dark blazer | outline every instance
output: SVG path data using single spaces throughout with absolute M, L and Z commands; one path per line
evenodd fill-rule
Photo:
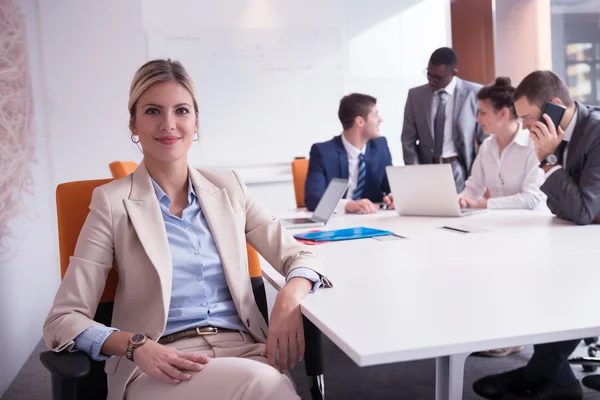
M 583 225 L 591 223 L 600 213 L 600 110 L 576 102 L 578 110 L 577 121 L 570 141 L 567 148 L 567 162 L 565 166 L 551 174 L 540 188 L 547 196 L 547 204 L 550 209 L 557 217 Z
M 432 89 L 426 84 L 409 90 L 404 113 L 403 127 L 401 138 L 403 149 L 403 157 L 406 165 L 419 164 L 429 164 L 433 162 L 434 142 L 431 124 L 432 117 L 431 112 L 433 93 Z M 477 94 L 482 85 L 457 78 L 454 97 L 454 115 L 453 134 L 454 144 L 464 170 L 465 176 L 469 175 L 476 153 L 475 141 L 481 144 L 486 137 L 481 130 L 480 126 L 476 123 L 477 109 Z
M 324 193 L 329 182 L 334 178 L 348 179 L 349 175 L 348 158 L 340 134 L 327 142 L 313 144 L 310 153 L 308 172 L 305 184 L 305 204 L 308 210 L 313 211 Z M 363 198 L 367 198 L 373 202 L 381 202 L 385 193 L 389 194 L 390 190 L 386 174 L 385 167 L 393 164 L 386 137 L 380 137 L 370 140 L 367 144 L 365 153 L 366 171 L 366 183 Z

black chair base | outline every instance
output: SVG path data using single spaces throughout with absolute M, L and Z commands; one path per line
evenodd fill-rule
M 600 347 L 598 344 L 598 338 L 596 337 L 594 338 L 588 338 L 584 339 L 585 344 L 588 345 L 588 357 L 575 357 L 568 360 L 570 364 L 575 365 L 581 365 L 584 372 L 588 373 L 595 372 L 600 365 L 600 358 L 595 355 L 600 351 Z
M 582 380 L 582 384 L 586 387 L 595 390 L 600 391 L 600 375 L 591 375 L 584 377 Z

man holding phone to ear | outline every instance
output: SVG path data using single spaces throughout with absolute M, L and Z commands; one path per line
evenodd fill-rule
M 535 71 L 523 79 L 513 94 L 517 115 L 522 119 L 523 127 L 529 130 L 540 164 L 545 173 L 545 181 L 540 189 L 547 195 L 548 208 L 558 217 L 582 225 L 599 222 L 600 206 L 600 110 L 573 101 L 565 84 L 558 76 L 549 71 Z M 582 400 L 583 396 L 580 384 L 570 368 L 567 359 L 581 340 L 568 341 L 535 345 L 533 357 L 525 367 L 503 373 L 482 378 L 474 383 L 473 387 L 476 393 L 486 398 L 508 400 L 531 399 Z M 561 106 L 565 108 L 561 114 Z M 584 380 L 585 385 L 591 386 Z
M 514 96 L 517 113 L 522 119 L 524 128 L 529 129 L 541 167 L 546 173 L 545 183 L 540 187 L 548 197 L 548 207 L 557 217 L 583 225 L 591 223 L 600 213 L 600 111 L 572 100 L 569 94 L 569 89 L 559 77 L 550 71 L 535 71 L 527 76 L 516 89 Z M 551 116 L 561 114 L 555 110 L 565 107 L 564 114 L 554 123 Z M 541 110 L 545 107 L 549 110 L 543 116 Z

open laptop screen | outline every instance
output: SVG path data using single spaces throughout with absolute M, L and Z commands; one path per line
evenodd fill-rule
M 312 219 L 321 222 L 326 223 L 332 215 L 337 204 L 344 194 L 348 185 L 348 180 L 335 178 L 332 179 L 317 206 L 312 216 Z

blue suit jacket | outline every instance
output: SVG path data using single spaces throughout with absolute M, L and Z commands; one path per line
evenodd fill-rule
M 308 210 L 313 211 L 324 193 L 329 182 L 334 178 L 348 179 L 349 175 L 348 158 L 341 139 L 341 134 L 326 142 L 314 144 L 311 148 L 309 162 L 308 172 L 305 184 L 305 204 Z M 392 160 L 385 136 L 368 141 L 365 152 L 366 170 L 366 184 L 363 197 L 375 202 L 381 202 L 384 195 L 390 192 L 385 169 L 386 166 L 392 165 Z

